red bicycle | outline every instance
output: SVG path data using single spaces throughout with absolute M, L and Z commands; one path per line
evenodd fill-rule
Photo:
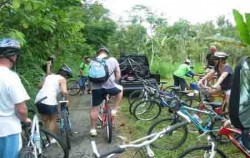
M 106 134 L 108 142 L 111 143 L 112 141 L 112 128 L 114 119 L 113 118 L 111 114 L 111 109 L 109 105 L 110 97 L 110 95 L 108 94 L 104 97 L 104 101 L 103 103 L 100 107 L 100 112 L 98 118 L 101 122 L 102 124 L 102 128 L 105 128 L 106 130 Z
M 191 158 L 198 157 L 211 158 L 220 157 L 224 158 L 228 157 L 224 154 L 224 152 L 218 149 L 215 144 L 211 139 L 212 138 L 208 137 L 208 145 L 199 146 L 191 148 L 187 150 L 178 157 L 181 158 Z M 228 137 L 233 144 L 247 157 L 245 158 L 250 158 L 250 153 L 248 149 L 243 145 L 241 140 L 242 134 L 241 130 L 231 128 L 227 127 L 223 127 L 218 131 L 218 135 L 224 136 Z

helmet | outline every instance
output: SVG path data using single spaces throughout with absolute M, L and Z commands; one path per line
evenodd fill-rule
M 212 53 L 216 52 L 216 46 L 212 45 L 212 47 L 211 45 L 209 49 L 210 51 Z
M 72 77 L 72 72 L 71 68 L 69 68 L 66 64 L 62 64 L 59 70 L 59 72 L 65 72 L 67 77 L 70 78 Z
M 227 53 L 223 52 L 216 52 L 214 55 L 214 59 L 224 59 L 224 60 L 228 58 L 229 55 Z
M 185 59 L 185 63 L 190 64 L 192 62 L 188 59 Z
M 107 48 L 103 46 L 104 47 L 100 47 L 97 51 L 96 54 L 98 54 L 102 51 L 104 51 L 108 54 L 110 54 L 109 50 L 107 49 L 109 48 Z
M 9 38 L 3 38 L 5 39 L 1 39 L 0 42 L 0 58 L 1 56 L 3 57 L 7 57 L 17 54 L 21 51 L 20 43 L 16 40 Z

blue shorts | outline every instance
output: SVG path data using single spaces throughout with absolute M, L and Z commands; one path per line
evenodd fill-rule
M 110 94 L 112 96 L 114 96 L 120 93 L 121 91 L 122 90 L 116 87 L 113 88 L 109 89 L 103 89 L 105 88 L 100 89 L 96 89 L 92 90 L 92 106 L 97 106 L 101 105 L 101 104 L 104 99 L 105 95 Z
M 58 110 L 57 105 L 49 105 L 41 103 L 39 103 L 38 105 L 37 103 L 38 112 L 42 114 L 53 115 L 58 113 Z
M 5 137 L 0 137 L 0 158 L 18 158 L 19 144 L 20 143 L 19 140 L 20 134 L 12 134 L 14 135 L 10 135 Z

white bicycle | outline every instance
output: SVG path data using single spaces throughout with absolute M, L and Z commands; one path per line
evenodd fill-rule
M 23 124 L 22 128 L 23 130 L 22 135 L 23 143 L 23 147 L 19 152 L 19 158 L 53 158 L 57 157 L 64 158 L 68 158 L 69 154 L 68 150 L 65 145 L 60 138 L 46 129 L 42 127 L 40 127 L 39 122 L 38 116 L 36 115 L 34 111 L 33 112 L 33 118 L 31 126 L 29 125 Z M 47 98 L 48 97 L 44 97 L 35 104 L 39 103 Z

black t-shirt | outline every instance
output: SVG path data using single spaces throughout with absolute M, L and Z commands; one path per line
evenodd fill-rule
M 211 66 L 215 66 L 215 64 L 213 58 L 213 54 L 209 53 L 209 55 L 208 53 L 206 57 L 207 65 L 206 64 L 207 67 Z
M 222 74 L 224 72 L 228 72 L 228 74 L 226 78 L 224 79 L 220 85 L 222 90 L 227 90 L 231 89 L 232 85 L 233 77 L 233 71 L 230 65 L 228 64 L 227 63 L 224 67 L 223 72 L 222 70 Z M 221 75 L 221 73 L 220 73 L 218 65 L 217 64 L 214 68 L 214 69 L 217 74 L 218 79 Z

